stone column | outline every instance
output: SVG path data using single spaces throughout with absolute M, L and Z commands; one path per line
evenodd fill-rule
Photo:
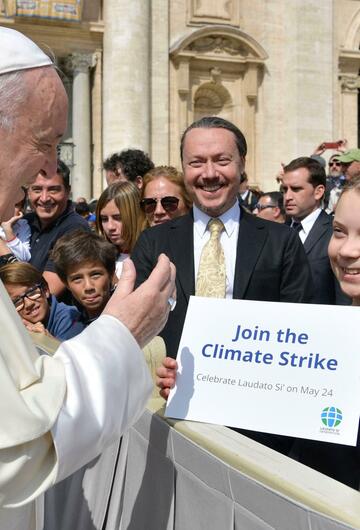
M 91 115 L 90 92 L 90 68 L 95 65 L 95 57 L 91 54 L 74 53 L 68 57 L 66 65 L 67 69 L 72 72 L 73 78 L 72 107 L 72 120 L 73 132 L 74 154 L 74 166 L 72 172 L 72 195 L 75 200 L 80 195 L 90 200 L 91 194 L 91 162 L 92 158 L 91 147 Z
M 151 0 L 152 39 L 151 52 L 152 56 L 151 63 L 151 155 L 156 165 L 167 165 L 169 162 L 169 4 L 168 0 Z
M 358 144 L 358 91 L 360 87 L 360 78 L 355 72 L 354 74 L 342 75 L 340 77 L 341 93 L 341 104 L 340 108 L 341 116 L 341 129 L 340 134 L 342 138 L 346 138 L 348 141 L 349 148 L 356 147 Z
M 99 197 L 104 188 L 102 169 L 103 156 L 102 153 L 102 86 L 102 52 L 98 49 L 95 53 L 96 57 L 96 65 L 94 71 L 92 91 L 92 139 L 93 149 L 92 188 L 92 194 L 94 198 Z
M 123 148 L 136 147 L 148 152 L 150 145 L 150 74 L 149 69 L 151 44 L 150 35 L 150 2 L 146 0 L 107 0 L 104 4 L 104 25 L 106 29 L 104 36 L 103 74 L 103 105 L 104 157 Z
M 172 148 L 170 154 L 170 164 L 180 168 L 181 166 L 180 155 L 179 151 L 180 139 L 183 132 L 189 124 L 189 109 L 191 109 L 190 71 L 189 60 L 188 58 L 181 58 L 181 59 L 172 64 L 173 78 L 174 76 L 176 89 L 173 96 L 173 113 L 171 117 L 170 130 L 170 141 Z

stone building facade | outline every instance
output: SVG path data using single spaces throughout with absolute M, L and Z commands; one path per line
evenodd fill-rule
M 196 118 L 209 114 L 219 115 L 235 122 L 245 133 L 249 146 L 247 169 L 250 181 L 265 190 L 276 189 L 275 176 L 282 162 L 287 162 L 296 156 L 309 155 L 320 142 L 348 138 L 350 148 L 358 146 L 359 133 L 360 5 L 358 0 L 133 0 L 83 0 L 80 21 L 21 16 L 7 8 L 16 0 L 0 0 L 1 24 L 18 29 L 55 54 L 71 103 L 68 129 L 62 147 L 62 155 L 72 166 L 73 196 L 98 196 L 104 185 L 101 167 L 103 158 L 116 151 L 129 147 L 138 147 L 148 152 L 156 164 L 179 164 L 179 139 L 184 128 Z

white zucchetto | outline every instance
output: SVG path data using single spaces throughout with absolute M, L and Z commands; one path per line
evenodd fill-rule
M 53 63 L 51 59 L 32 41 L 27 37 L 21 33 L 12 29 L 0 26 L 0 75 L 27 69 L 52 65 Z

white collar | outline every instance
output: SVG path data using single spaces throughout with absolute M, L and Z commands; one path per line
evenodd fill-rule
M 224 230 L 229 237 L 233 232 L 235 228 L 240 221 L 241 213 L 240 207 L 238 201 L 236 200 L 234 205 L 220 216 L 219 217 L 224 225 Z M 194 205 L 193 207 L 194 223 L 195 229 L 201 239 L 206 232 L 208 223 L 211 217 Z
M 301 221 L 302 229 L 305 233 L 307 236 L 314 224 L 320 214 L 322 209 L 320 207 L 315 210 L 309 214 L 302 220 Z

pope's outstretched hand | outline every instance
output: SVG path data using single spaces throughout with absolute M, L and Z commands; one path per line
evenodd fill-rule
M 175 278 L 176 274 L 175 267 L 163 253 L 159 258 L 156 266 L 147 280 L 134 291 L 134 285 L 136 277 L 135 267 L 130 259 L 124 262 L 121 278 L 115 291 L 102 313 L 111 315 L 117 318 L 127 327 L 142 348 L 162 330 L 167 320 L 170 309 L 169 298 L 176 298 L 175 289 Z

